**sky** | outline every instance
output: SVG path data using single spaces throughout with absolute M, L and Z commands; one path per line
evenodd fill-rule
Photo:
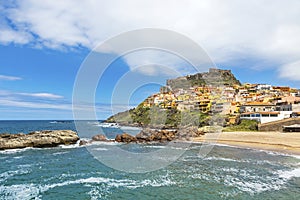
M 111 38 L 128 31 L 147 28 L 165 29 L 186 36 L 198 44 L 218 68 L 230 69 L 241 82 L 261 83 L 289 86 L 300 89 L 300 0 L 254 0 L 250 1 L 228 0 L 188 0 L 177 2 L 169 0 L 162 1 L 154 0 L 112 0 L 108 1 L 100 0 L 88 0 L 84 1 L 74 0 L 55 1 L 47 0 L 0 0 L 0 120 L 31 119 L 73 119 L 72 102 L 74 84 L 80 70 L 87 62 L 92 51 Z M 158 91 L 160 86 L 164 84 L 166 79 L 189 74 L 194 72 L 187 63 L 182 62 L 175 56 L 164 52 L 148 49 L 127 54 L 120 57 L 109 65 L 100 79 L 94 93 L 95 109 L 98 119 L 104 119 L 112 114 L 135 106 L 145 98 L 151 94 Z M 112 56 L 120 52 L 106 49 L 96 52 L 100 58 Z M 130 45 L 139 39 L 127 41 Z M 170 44 L 176 46 L 181 42 L 179 41 Z M 171 67 L 167 70 L 159 64 Z M 85 81 L 89 83 L 89 76 Z

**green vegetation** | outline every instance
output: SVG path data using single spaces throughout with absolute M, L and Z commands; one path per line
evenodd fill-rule
M 224 126 L 224 121 L 225 117 L 214 114 L 212 115 L 198 111 L 180 111 L 173 107 L 169 109 L 163 109 L 167 106 L 153 106 L 150 108 L 146 107 L 145 108 L 143 102 L 134 109 L 129 110 L 112 116 L 105 121 L 110 122 L 116 122 L 120 124 L 147 126 L 147 125 L 154 126 L 159 126 L 170 127 L 175 128 L 181 126 L 197 126 L 201 127 L 209 125 L 216 125 Z M 191 86 L 200 86 L 211 85 L 215 86 L 222 85 L 236 85 L 234 84 L 240 85 L 240 83 L 231 72 L 230 70 L 210 69 L 209 72 L 203 73 L 199 73 L 192 75 L 181 77 L 174 79 L 167 80 L 167 86 L 161 88 L 161 92 L 167 92 L 171 89 L 178 89 L 189 90 Z M 244 128 L 245 130 L 252 129 L 252 127 L 243 127 L 242 123 L 240 128 Z
M 122 124 L 132 124 L 145 126 L 149 125 L 154 126 L 160 126 L 169 127 L 175 128 L 179 126 L 203 126 L 208 125 L 210 118 L 209 114 L 205 114 L 198 111 L 187 111 L 181 112 L 174 108 L 172 109 L 163 109 L 158 107 L 146 108 L 143 107 L 143 104 L 141 104 L 134 109 L 117 114 L 111 117 L 106 120 L 108 122 L 116 122 Z
M 228 132 L 243 131 L 257 131 L 258 129 L 258 121 L 254 120 L 241 120 L 239 124 L 238 125 L 234 125 L 227 127 L 223 129 L 224 132 Z

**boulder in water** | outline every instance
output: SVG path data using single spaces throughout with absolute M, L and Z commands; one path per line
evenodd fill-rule
M 137 138 L 133 136 L 126 133 L 122 133 L 124 134 L 120 134 L 116 136 L 115 141 L 118 142 L 128 143 L 137 142 Z
M 97 134 L 99 135 L 96 135 L 92 137 L 92 141 L 106 141 L 104 142 L 108 141 L 107 137 L 106 136 L 102 134 Z
M 69 130 L 47 130 L 43 131 L 35 131 L 28 134 L 0 134 L 0 150 L 11 149 L 21 148 L 32 147 L 42 148 L 47 147 L 54 147 L 60 145 L 66 145 L 75 144 L 79 139 L 79 138 L 76 132 Z

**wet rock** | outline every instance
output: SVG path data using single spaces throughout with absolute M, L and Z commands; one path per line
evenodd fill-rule
M 108 140 L 106 136 L 102 134 L 97 134 L 99 135 L 96 135 L 92 137 L 92 141 L 102 141 L 107 142 Z
M 42 148 L 47 147 L 54 147 L 60 145 L 66 145 L 75 144 L 79 139 L 79 138 L 76 132 L 69 130 L 55 130 L 51 131 L 35 131 L 28 134 L 0 134 L 0 150 L 11 149 L 21 148 L 32 147 Z
M 79 145 L 79 146 L 83 146 L 89 144 L 91 142 L 84 140 L 80 140 Z
M 204 135 L 204 133 L 196 127 L 184 127 L 186 128 L 176 129 L 165 129 L 161 130 L 157 129 L 152 129 L 148 128 L 144 129 L 139 133 L 135 136 L 136 137 L 126 134 L 118 135 L 115 139 L 116 142 L 124 142 L 128 143 L 133 142 L 143 143 L 154 142 L 167 142 L 175 140 L 191 140 L 191 138 L 198 137 L 202 135 Z
M 122 133 L 124 134 L 120 134 L 116 136 L 115 141 L 118 142 L 128 143 L 137 142 L 137 138 L 133 136 L 126 133 Z

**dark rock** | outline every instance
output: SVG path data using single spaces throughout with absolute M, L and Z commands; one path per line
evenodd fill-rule
M 118 142 L 129 143 L 133 142 L 137 142 L 137 138 L 133 136 L 126 133 L 122 133 L 124 134 L 120 134 L 116 136 L 115 141 Z
M 93 142 L 94 141 L 106 141 L 104 142 L 108 141 L 107 137 L 106 136 L 102 134 L 99 134 L 92 137 Z
M 32 132 L 28 134 L 0 134 L 0 150 L 11 149 L 19 148 L 34 147 L 42 148 L 47 147 L 54 147 L 60 145 L 66 145 L 75 144 L 79 139 L 79 138 L 76 132 L 69 130 L 54 130 L 52 131 L 38 131 Z
M 116 142 L 124 142 L 128 143 L 133 142 L 143 143 L 154 142 L 166 142 L 176 140 L 191 140 L 191 138 L 198 137 L 204 134 L 203 132 L 196 127 L 186 127 L 178 130 L 165 130 L 167 129 L 162 130 L 152 129 L 148 128 L 144 129 L 134 137 L 128 134 L 117 135 L 115 139 Z
M 84 140 L 80 140 L 79 145 L 79 146 L 83 146 L 89 144 L 91 142 Z
M 163 142 L 170 141 L 174 140 L 177 132 L 176 130 L 157 130 L 149 129 L 145 129 L 140 132 L 140 133 L 136 135 L 137 140 L 140 142 Z

